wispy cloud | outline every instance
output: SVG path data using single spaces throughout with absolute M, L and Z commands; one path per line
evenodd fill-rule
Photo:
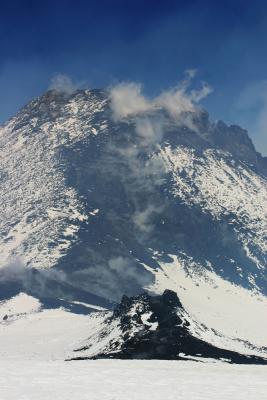
M 143 95 L 142 90 L 142 85 L 138 83 L 128 82 L 123 82 L 110 88 L 111 109 L 113 113 L 113 117 L 116 121 L 132 115 L 138 114 L 147 111 L 151 108 L 151 102 Z
M 66 282 L 67 280 L 65 273 L 59 270 L 53 269 L 45 269 L 39 270 L 26 266 L 26 265 L 21 258 L 12 258 L 6 263 L 0 266 L 0 283 L 4 283 L 7 284 L 11 282 L 15 282 L 21 285 L 22 288 L 27 292 L 33 292 L 45 297 L 52 293 L 54 291 L 51 287 L 51 281 Z
M 86 290 L 89 282 L 90 282 L 90 292 L 97 294 L 101 293 L 102 296 L 116 301 L 120 299 L 121 295 L 125 293 L 131 294 L 136 293 L 137 288 L 144 287 L 152 282 L 152 278 L 151 274 L 142 268 L 131 258 L 124 256 L 111 257 L 107 262 L 101 264 L 101 263 L 96 264 L 93 268 L 82 269 L 74 272 L 73 276 L 79 280 L 81 286 Z
M 196 74 L 196 70 L 187 70 L 185 73 L 185 78 L 174 87 L 161 93 L 160 95 L 150 99 L 143 94 L 143 89 L 142 84 L 130 82 L 123 82 L 110 88 L 109 93 L 110 93 L 111 107 L 113 114 L 113 118 L 117 121 L 128 117 L 137 116 L 148 111 L 152 111 L 159 108 L 165 109 L 170 116 L 178 122 L 184 113 L 196 111 L 198 103 L 212 92 L 212 88 L 207 83 L 203 82 L 199 89 L 192 88 L 192 81 Z
M 51 80 L 49 87 L 49 89 L 68 94 L 71 94 L 76 91 L 79 87 L 79 85 L 74 83 L 72 79 L 67 75 L 63 74 L 56 74 Z
M 200 111 L 199 104 L 213 89 L 206 83 L 201 83 L 199 88 L 194 87 L 193 83 L 197 70 L 187 70 L 183 79 L 174 87 L 161 93 L 153 98 L 149 98 L 144 94 L 142 85 L 131 82 L 124 82 L 109 88 L 110 104 L 114 120 L 131 124 L 134 138 L 121 148 L 117 146 L 116 151 L 129 169 L 131 176 L 131 185 L 126 186 L 128 196 L 135 207 L 132 216 L 132 222 L 142 237 L 147 237 L 152 233 L 156 219 L 163 211 L 165 205 L 159 203 L 156 195 L 153 195 L 157 186 L 163 184 L 166 178 L 166 170 L 157 151 L 157 147 L 162 139 L 170 121 L 178 126 L 185 126 L 192 130 L 197 130 L 194 121 L 195 114 Z M 136 200 L 142 191 L 148 193 L 149 202 L 140 203 Z

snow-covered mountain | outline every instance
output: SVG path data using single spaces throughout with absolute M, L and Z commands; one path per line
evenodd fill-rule
M 103 90 L 78 90 L 70 94 L 52 90 L 31 102 L 0 128 L 0 247 L 1 251 L 0 294 L 3 304 L 23 292 L 41 302 L 48 309 L 86 304 L 96 307 L 111 308 L 123 295 L 134 296 L 146 290 L 150 293 L 161 294 L 166 289 L 171 289 L 178 293 L 185 309 L 197 323 L 202 324 L 224 336 L 250 342 L 256 346 L 266 346 L 267 329 L 266 318 L 267 305 L 266 260 L 267 238 L 267 159 L 257 153 L 246 131 L 236 126 L 228 126 L 221 122 L 212 122 L 205 111 L 191 106 L 174 113 L 165 96 L 151 105 L 144 101 L 140 104 L 131 96 L 118 106 L 117 93 Z

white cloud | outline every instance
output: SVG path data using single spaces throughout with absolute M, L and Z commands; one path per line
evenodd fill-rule
M 142 88 L 141 84 L 124 82 L 110 88 L 110 92 L 111 108 L 113 112 L 113 116 L 114 120 L 119 120 L 129 116 L 142 113 L 150 109 L 151 105 L 149 101 L 145 97 L 142 93 Z
M 159 108 L 166 110 L 170 116 L 178 122 L 183 123 L 182 117 L 185 113 L 192 112 L 197 112 L 197 104 L 213 91 L 207 83 L 203 83 L 200 89 L 189 89 L 192 84 L 192 80 L 195 76 L 197 70 L 187 70 L 185 79 L 182 81 L 175 87 L 165 91 L 155 98 L 149 99 L 142 93 L 142 85 L 130 82 L 124 82 L 110 88 L 110 93 L 111 109 L 113 113 L 113 118 L 117 121 L 129 117 L 137 116 L 148 111 L 152 111 Z M 146 128 L 151 129 L 149 125 Z
M 159 96 L 155 99 L 154 103 L 158 106 L 165 109 L 173 118 L 178 119 L 183 113 L 188 112 L 194 112 L 195 108 L 190 97 L 185 92 L 184 86 L 180 88 L 172 89 L 164 92 Z
M 173 118 L 178 122 L 185 123 L 187 122 L 183 119 L 184 114 L 192 112 L 198 112 L 197 106 L 199 102 L 209 95 L 212 91 L 211 87 L 206 83 L 202 83 L 201 89 L 194 89 L 190 90 L 190 85 L 191 87 L 193 77 L 195 76 L 196 72 L 195 70 L 187 70 L 186 73 L 186 79 L 181 82 L 178 86 L 169 90 L 165 91 L 155 98 L 154 103 L 157 106 L 165 109 L 169 114 Z

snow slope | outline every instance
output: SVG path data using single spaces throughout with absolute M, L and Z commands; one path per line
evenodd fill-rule
M 155 271 L 155 283 L 147 289 L 160 294 L 167 288 L 176 292 L 189 315 L 196 321 L 226 337 L 238 338 L 258 346 L 266 346 L 267 330 L 267 298 L 259 293 L 250 291 L 241 287 L 224 280 L 213 271 L 205 271 L 198 265 L 191 260 L 185 260 L 176 256 L 171 256 L 172 260 L 168 263 L 161 263 L 161 267 Z M 200 337 L 207 341 L 216 340 L 216 335 L 205 332 L 198 331 Z M 217 335 L 217 340 L 221 340 Z
M 72 354 L 72 350 L 83 337 L 87 337 L 87 335 L 100 325 L 106 314 L 105 312 L 89 315 L 90 311 L 86 314 L 79 314 L 70 312 L 63 308 L 49 309 L 43 309 L 38 300 L 22 293 L 6 302 L 1 302 L 0 307 L 0 358 L 3 360 L 36 360 L 64 360 Z M 7 319 L 3 320 L 4 315 L 8 315 Z

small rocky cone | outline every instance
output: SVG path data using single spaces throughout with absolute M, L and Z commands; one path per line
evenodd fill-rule
M 196 357 L 200 360 L 207 358 L 218 359 L 231 363 L 244 364 L 267 364 L 267 360 L 259 357 L 240 354 L 236 352 L 219 348 L 195 337 L 191 334 L 188 328 L 190 324 L 182 315 L 185 315 L 183 307 L 176 293 L 170 290 L 165 290 L 163 294 L 159 296 L 151 296 L 145 293 L 138 296 L 132 297 L 123 296 L 121 302 L 114 311 L 112 316 L 107 318 L 105 322 L 106 326 L 99 334 L 98 338 L 94 337 L 88 339 L 88 344 L 82 348 L 76 350 L 81 356 L 72 359 L 97 359 L 104 358 L 127 359 L 152 359 L 181 360 Z M 94 355 L 84 356 L 88 349 L 93 349 L 96 342 L 98 350 Z

